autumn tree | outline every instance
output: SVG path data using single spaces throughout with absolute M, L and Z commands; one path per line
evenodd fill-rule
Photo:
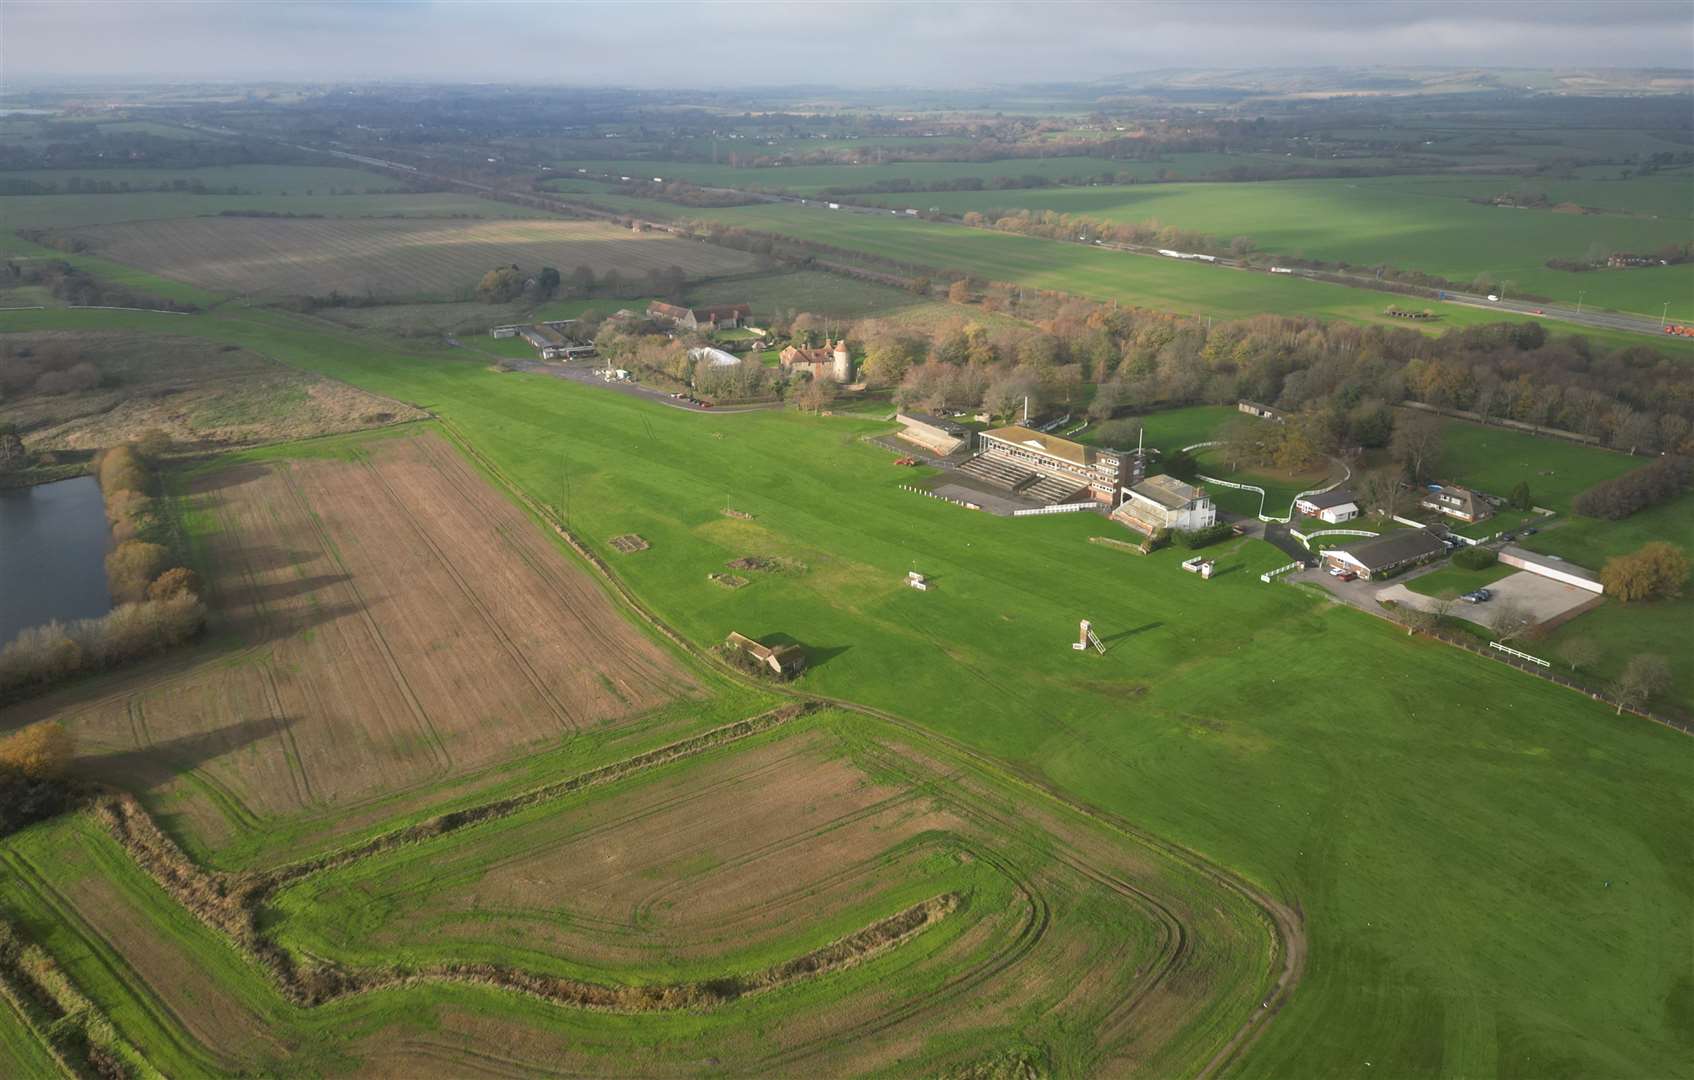
M 1679 596 L 1689 576 L 1690 564 L 1688 557 L 1677 547 L 1665 541 L 1651 541 L 1633 553 L 1609 558 L 1601 570 L 1601 578 L 1606 592 L 1623 602 Z
M 170 552 L 160 544 L 131 540 L 118 545 L 106 556 L 105 563 L 109 589 L 114 599 L 121 603 L 138 601 L 145 598 L 148 588 L 166 567 Z
M 950 302 L 957 304 L 969 304 L 973 298 L 973 291 L 967 279 L 960 279 L 953 282 L 948 288 L 947 297 Z
M 58 778 L 63 775 L 74 757 L 75 742 L 73 737 L 58 721 L 42 721 L 19 730 L 0 740 L 0 770 L 9 770 L 27 777 L 42 779 Z
M 201 583 L 199 577 L 193 570 L 181 566 L 164 571 L 147 588 L 147 598 L 151 600 L 163 600 L 182 595 L 198 598 L 201 594 Z
M 488 303 L 506 303 L 519 296 L 523 291 L 526 279 L 516 265 L 496 267 L 485 274 L 477 287 L 478 298 Z

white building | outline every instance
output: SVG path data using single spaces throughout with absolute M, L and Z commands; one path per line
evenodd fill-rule
M 697 347 L 689 351 L 690 358 L 695 360 L 704 362 L 713 367 L 724 367 L 737 365 L 741 363 L 741 358 L 721 349 L 710 347 Z
M 1123 490 L 1123 501 L 1114 515 L 1141 531 L 1150 533 L 1160 528 L 1175 530 L 1199 530 L 1216 525 L 1216 506 L 1202 488 L 1187 484 L 1169 475 L 1156 475 Z
M 1361 513 L 1353 494 L 1342 489 L 1326 492 L 1309 494 L 1296 501 L 1295 508 L 1300 514 L 1315 517 L 1329 524 L 1338 524 L 1357 518 Z

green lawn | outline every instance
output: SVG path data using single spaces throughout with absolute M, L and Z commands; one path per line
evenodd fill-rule
M 1444 425 L 1442 455 L 1437 469 L 1439 479 L 1467 486 L 1504 499 L 1521 482 L 1527 482 L 1534 504 L 1568 514 L 1573 497 L 1595 484 L 1648 464 L 1648 459 L 1553 438 L 1450 419 Z
M 1687 836 L 1694 751 L 1686 738 L 1641 721 L 1620 721 L 1586 698 L 1432 642 L 1414 640 L 1371 617 L 1256 578 L 1285 557 L 1256 540 L 1216 546 L 1222 574 L 1209 582 L 1179 571 L 1177 550 L 1134 559 L 1087 539 L 1121 530 L 1090 514 L 1019 520 L 991 518 L 897 490 L 908 473 L 856 437 L 886 429 L 871 421 L 771 412 L 697 416 L 545 377 L 505 376 L 265 311 L 224 309 L 169 329 L 243 343 L 286 361 L 432 408 L 537 498 L 552 499 L 561 455 L 573 474 L 572 527 L 591 541 L 636 530 L 654 546 L 619 572 L 671 624 L 699 643 L 726 633 L 789 634 L 831 655 L 805 677 L 804 688 L 893 710 L 1234 868 L 1299 906 L 1312 935 L 1305 982 L 1238 1072 L 1254 1076 L 1365 1074 L 1687 1075 L 1691 999 L 1684 960 L 1694 936 L 1694 856 Z M 704 573 L 746 553 L 788 556 L 808 567 L 731 592 L 711 586 Z M 166 317 L 99 312 L 30 312 L 8 315 L 8 326 L 156 328 Z M 1089 617 L 1111 650 L 1101 658 L 1068 649 L 1077 618 Z M 927 594 L 900 585 L 914 563 L 937 583 Z M 1357 672 L 1334 697 L 1299 692 Z M 737 522 L 720 514 L 726 496 L 755 517 Z
M 1481 273 L 1507 283 L 1507 292 L 1529 292 L 1574 305 L 1582 292 L 1585 305 L 1659 316 L 1663 301 L 1672 300 L 1672 318 L 1694 320 L 1694 265 L 1574 273 L 1546 268 L 1548 258 L 1581 259 L 1593 246 L 1611 252 L 1646 252 L 1694 238 L 1694 224 L 1682 212 L 1680 223 L 1645 215 L 1566 213 L 1477 205 L 1467 197 L 1519 190 L 1523 185 L 1517 177 L 1451 180 L 1443 177 L 1386 177 L 1362 179 L 1287 180 L 1238 184 L 1212 183 L 1159 184 L 875 196 L 880 204 L 901 207 L 937 207 L 946 213 L 1048 211 L 1111 222 L 1156 222 L 1229 240 L 1237 236 L 1251 237 L 1259 251 L 1364 266 L 1381 264 L 1443 276 L 1467 286 Z M 1614 201 L 1629 201 L 1626 182 L 1583 185 Z

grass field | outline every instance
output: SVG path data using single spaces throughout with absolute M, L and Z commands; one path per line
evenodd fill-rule
M 52 333 L 48 334 L 0 334 L 0 342 L 18 351 L 69 348 L 97 368 L 102 384 L 86 391 L 49 395 L 28 392 L 11 396 L 0 407 L 0 421 L 14 425 L 29 450 L 91 450 L 136 440 L 150 431 L 162 431 L 181 448 L 203 450 L 364 429 L 423 417 L 418 409 L 327 379 L 317 378 L 244 349 L 227 349 L 196 338 L 157 335 Z
M 1237 1072 L 1247 1076 L 1356 1071 L 1364 1059 L 1385 1075 L 1452 1073 L 1675 1075 L 1686 1072 L 1687 976 L 1676 958 L 1694 933 L 1689 839 L 1674 826 L 1694 811 L 1685 782 L 1691 752 L 1683 738 L 1502 666 L 1405 635 L 1365 615 L 1256 579 L 1285 556 L 1256 540 L 1219 546 L 1221 575 L 1205 582 L 1178 570 L 1175 550 L 1141 558 L 1086 541 L 1117 528 L 1087 514 L 1028 520 L 994 519 L 898 491 L 907 472 L 855 437 L 885 429 L 874 422 L 779 413 L 692 415 L 549 378 L 499 375 L 425 351 L 400 352 L 274 313 L 230 309 L 192 321 L 193 333 L 242 341 L 280 358 L 430 408 L 536 499 L 554 503 L 641 597 L 690 640 L 709 644 L 729 630 L 797 638 L 818 658 L 803 688 L 887 708 L 1238 871 L 1301 911 L 1311 934 L 1307 979 Z M 726 592 L 705 576 L 744 554 L 783 557 L 805 568 Z M 142 327 L 163 317 L 94 312 L 16 314 L 20 326 Z M 1090 617 L 1110 650 L 1101 658 L 1068 649 L 1078 617 Z M 634 530 L 653 544 L 637 557 L 611 555 L 604 538 Z M 899 584 L 915 561 L 937 587 L 920 594 Z M 1337 687 L 1327 698 L 1300 692 L 1313 684 Z M 726 496 L 751 520 L 723 516 Z
M 1422 595 L 1447 599 L 1454 599 L 1463 594 L 1491 584 L 1517 572 L 1517 568 L 1498 563 L 1480 570 L 1467 570 L 1450 564 L 1439 569 L 1406 581 L 1406 588 Z
M 634 276 L 675 266 L 694 277 L 746 271 L 757 265 L 754 257 L 719 247 L 683 241 L 662 233 L 635 233 L 605 223 L 550 220 L 424 223 L 406 220 L 284 220 L 237 218 L 199 219 L 100 226 L 75 232 L 109 258 L 210 290 L 256 297 L 327 294 L 334 289 L 348 295 L 469 297 L 486 271 L 510 263 L 532 271 L 548 265 L 562 270 L 589 265 L 600 277 L 611 271 Z
M 1694 225 L 1683 212 L 1681 224 L 1646 216 L 1568 213 L 1476 205 L 1462 196 L 1518 190 L 1518 178 L 1496 178 L 1492 185 L 1471 178 L 1452 186 L 1445 178 L 1389 177 L 1385 178 L 1276 181 L 1245 184 L 1198 183 L 913 194 L 875 197 L 884 206 L 938 207 L 949 214 L 1024 209 L 1055 212 L 1114 222 L 1154 221 L 1220 237 L 1251 236 L 1260 251 L 1366 266 L 1382 264 L 1439 275 L 1468 286 L 1480 273 L 1508 283 L 1508 292 L 1527 292 L 1574 304 L 1580 291 L 1587 305 L 1658 316 L 1664 301 L 1672 301 L 1672 318 L 1694 319 L 1694 265 L 1573 273 L 1546 268 L 1550 258 L 1580 259 L 1594 246 L 1609 252 L 1645 252 L 1694 239 Z M 1626 183 L 1616 182 L 1596 193 L 1627 192 Z M 1651 191 L 1642 197 L 1650 205 L 1659 205 Z
M 1437 471 L 1441 480 L 1464 485 L 1504 499 L 1521 482 L 1527 482 L 1534 504 L 1568 514 L 1573 497 L 1595 484 L 1648 464 L 1648 459 L 1562 440 L 1458 420 L 1447 420 L 1444 426 L 1442 452 Z

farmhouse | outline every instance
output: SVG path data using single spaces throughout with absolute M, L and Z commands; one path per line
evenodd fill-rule
M 738 328 L 750 317 L 751 311 L 749 304 L 720 305 L 701 308 L 691 308 L 655 301 L 648 306 L 647 313 L 650 318 L 666 321 L 679 328 L 688 330 Z
M 1452 485 L 1432 485 L 1426 492 L 1420 502 L 1420 506 L 1467 523 L 1472 523 L 1486 519 L 1494 514 L 1492 508 L 1481 495 L 1468 489 Z
M 1216 507 L 1203 488 L 1187 484 L 1170 475 L 1158 475 L 1123 489 L 1123 502 L 1114 513 L 1115 518 L 1135 529 L 1150 534 L 1160 529 L 1193 530 L 1208 528 L 1216 524 Z
M 1368 580 L 1391 575 L 1399 571 L 1435 559 L 1448 550 L 1430 530 L 1410 529 L 1363 540 L 1345 548 L 1328 549 L 1324 556 L 1326 565 L 1351 571 Z
M 1109 505 L 1114 504 L 1120 485 L 1131 477 L 1138 460 L 1132 454 L 1091 447 L 1022 426 L 1014 425 L 978 433 L 977 455 L 960 464 L 959 469 L 986 482 L 1036 500 L 1049 503 L 1063 502 L 1081 495 Z
M 1598 594 L 1603 592 L 1604 586 L 1598 577 L 1587 569 L 1554 556 L 1536 553 L 1514 545 L 1507 545 L 1499 551 L 1499 562 L 1511 566 Z
M 727 639 L 727 644 L 752 660 L 777 678 L 790 679 L 802 673 L 806 666 L 806 654 L 799 645 L 791 644 L 771 648 L 732 630 Z
M 1296 501 L 1295 508 L 1301 514 L 1314 517 L 1331 524 L 1337 524 L 1359 517 L 1360 511 L 1354 495 L 1348 491 L 1337 489 L 1332 491 L 1305 495 Z
M 842 339 L 833 344 L 814 348 L 789 345 L 778 355 L 782 366 L 791 372 L 798 371 L 808 371 L 814 379 L 829 378 L 840 384 L 847 384 L 852 381 L 853 365 L 846 341 Z
M 1264 419 L 1281 423 L 1286 419 L 1285 414 L 1278 410 L 1262 404 L 1242 399 L 1238 404 L 1238 411 Z
M 902 426 L 897 437 L 942 456 L 950 455 L 967 445 L 970 432 L 965 428 L 949 420 L 928 414 L 902 410 L 896 414 L 896 419 Z

